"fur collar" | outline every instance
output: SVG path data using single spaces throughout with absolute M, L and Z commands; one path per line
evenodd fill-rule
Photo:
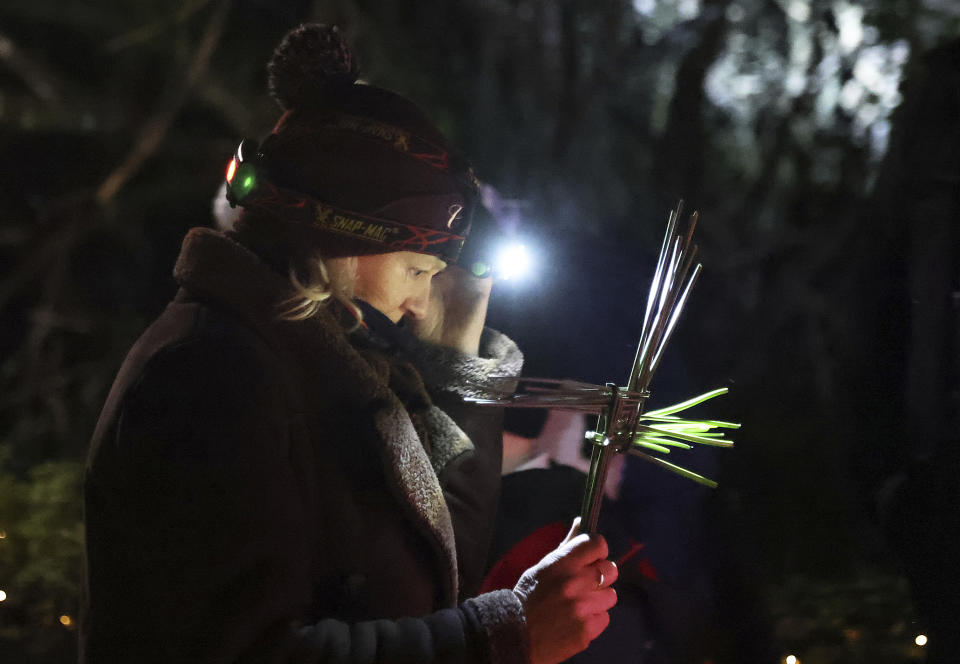
M 283 321 L 278 316 L 278 305 L 293 295 L 291 287 L 282 276 L 273 271 L 254 254 L 219 232 L 203 228 L 194 228 L 187 234 L 173 274 L 181 286 L 200 299 L 213 301 L 235 312 L 275 350 L 292 374 L 291 406 L 301 412 L 308 411 L 310 400 L 326 398 L 334 389 L 337 397 L 370 404 L 375 409 L 374 425 L 379 435 L 380 462 L 396 497 L 414 523 L 431 536 L 445 565 L 445 578 L 440 579 L 448 605 L 454 605 L 457 594 L 457 565 L 452 523 L 435 471 L 406 411 L 384 380 L 352 347 L 342 326 L 327 307 L 307 321 Z

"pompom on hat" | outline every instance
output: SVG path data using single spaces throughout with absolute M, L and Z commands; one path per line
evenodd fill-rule
M 269 182 L 269 189 L 240 203 L 244 208 L 285 223 L 287 233 L 320 247 L 326 255 L 355 255 L 407 250 L 434 255 L 454 263 L 470 227 L 470 216 L 476 200 L 477 182 L 467 161 L 458 155 L 423 112 L 408 99 L 382 88 L 357 82 L 356 63 L 338 28 L 319 24 L 304 24 L 289 32 L 277 47 L 268 66 L 270 93 L 285 110 L 273 131 L 258 148 L 256 163 Z

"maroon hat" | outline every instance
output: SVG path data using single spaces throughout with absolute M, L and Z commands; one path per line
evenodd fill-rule
M 268 66 L 270 92 L 285 110 L 271 135 L 260 146 L 256 161 L 270 184 L 270 192 L 243 201 L 240 205 L 303 227 L 328 254 L 363 254 L 405 250 L 436 255 L 453 263 L 468 232 L 477 183 L 467 161 L 455 153 L 440 132 L 414 103 L 388 90 L 358 82 L 353 57 L 336 27 L 308 23 L 291 31 L 282 40 Z

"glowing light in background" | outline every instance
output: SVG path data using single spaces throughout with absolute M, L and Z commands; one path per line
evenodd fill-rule
M 59 619 L 61 624 L 68 627 L 72 625 L 73 623 L 71 616 L 67 615 L 61 615 Z
M 834 5 L 834 10 L 839 30 L 839 44 L 845 53 L 851 53 L 863 42 L 863 26 L 864 8 L 843 2 L 839 2 Z
M 679 0 L 676 4 L 677 15 L 683 20 L 690 20 L 698 16 L 701 10 L 701 5 L 699 0 Z
M 798 22 L 803 23 L 809 20 L 811 12 L 810 9 L 810 3 L 803 0 L 792 0 L 787 5 L 786 12 L 793 20 Z
M 927 635 L 920 634 L 916 636 L 914 641 L 916 645 L 922 647 L 926 645 L 928 641 Z
M 0 602 L 5 601 L 7 597 L 6 591 L 0 590 Z
M 879 160 L 887 150 L 890 128 L 890 115 L 901 100 L 899 88 L 911 47 L 904 39 L 880 44 L 880 33 L 863 7 L 849 0 L 830 0 L 829 4 L 836 18 L 838 34 L 834 37 L 818 30 L 810 0 L 778 0 L 788 18 L 789 53 L 771 51 L 762 37 L 740 29 L 737 21 L 732 21 L 725 51 L 712 64 L 705 81 L 705 91 L 711 103 L 723 109 L 748 127 L 767 108 L 787 108 L 797 97 L 808 96 L 813 100 L 813 112 L 806 118 L 797 115 L 793 121 L 793 132 L 802 142 L 815 143 L 816 130 L 834 128 L 839 110 L 852 120 L 853 138 L 870 149 L 873 160 Z M 757 149 L 755 136 L 749 130 L 734 134 L 734 148 L 749 154 Z M 748 9 L 738 5 L 744 15 L 735 17 L 744 20 Z M 818 39 L 829 41 L 815 48 Z M 816 160 L 830 158 L 818 153 Z
M 788 655 L 784 660 L 784 664 L 799 664 L 799 660 L 796 656 L 792 655 Z

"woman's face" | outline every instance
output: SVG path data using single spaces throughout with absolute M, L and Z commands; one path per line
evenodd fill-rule
M 406 315 L 421 320 L 426 314 L 432 278 L 446 267 L 446 263 L 435 256 L 405 251 L 362 256 L 357 257 L 357 276 L 353 294 L 378 310 L 395 323 Z

